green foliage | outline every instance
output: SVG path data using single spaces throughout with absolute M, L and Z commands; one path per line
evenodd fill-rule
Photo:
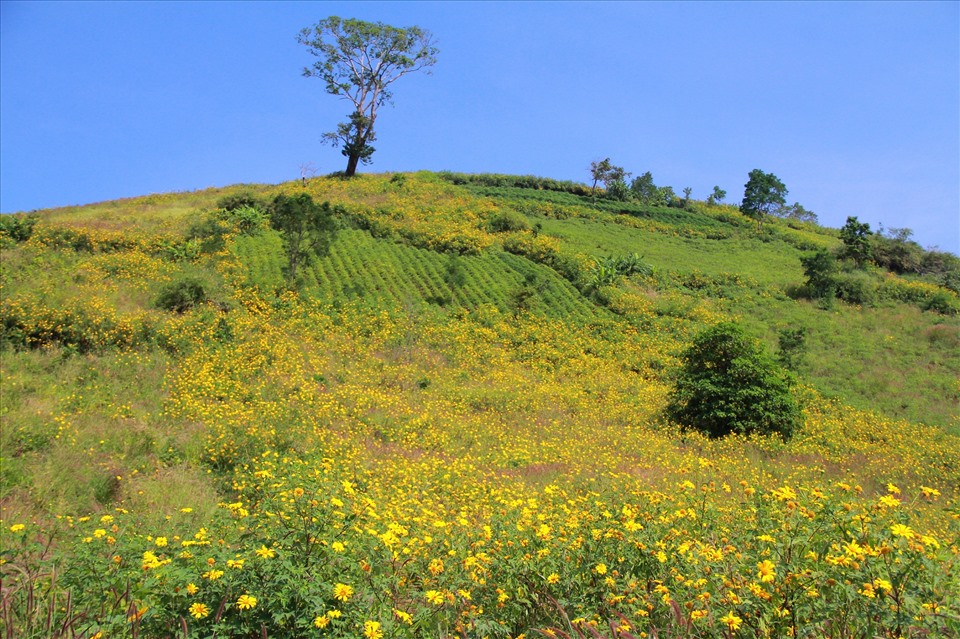
M 302 193 L 294 196 L 276 195 L 270 206 L 270 225 L 281 234 L 284 243 L 287 260 L 285 271 L 288 286 L 292 286 L 297 280 L 299 268 L 317 257 L 325 255 L 329 250 L 330 244 L 337 230 L 337 224 L 334 215 L 342 211 L 326 202 L 319 205 L 315 203 L 310 195 Z
M 800 260 L 807 278 L 808 291 L 811 298 L 829 301 L 836 297 L 837 284 L 836 280 L 837 264 L 833 256 L 825 249 L 812 254 L 801 256 Z
M 516 212 L 511 210 L 500 210 L 488 220 L 487 227 L 490 232 L 496 233 L 513 232 L 526 230 L 530 229 L 530 224 L 523 216 Z
M 721 323 L 700 333 L 681 357 L 682 366 L 668 401 L 666 412 L 669 417 L 682 425 L 702 432 L 711 437 L 722 437 L 732 433 L 770 435 L 777 434 L 788 440 L 801 423 L 800 408 L 791 394 L 792 382 L 761 347 L 748 338 L 740 327 L 732 323 Z
M 626 201 L 630 196 L 630 191 L 625 181 L 621 178 L 613 181 L 607 186 L 606 193 L 607 197 L 616 201 Z
M 785 204 L 785 197 L 788 192 L 784 184 L 773 173 L 766 173 L 759 169 L 754 169 L 749 174 L 741 206 L 741 212 L 758 222 L 758 231 L 761 231 L 764 218 L 772 214 Z
M 788 206 L 784 206 L 774 212 L 775 215 L 782 218 L 802 222 L 817 223 L 818 219 L 817 215 L 813 212 L 805 209 L 800 203 L 796 202 Z
M 522 189 L 541 190 L 563 192 L 581 196 L 590 195 L 590 189 L 582 184 L 570 181 L 563 181 L 547 178 L 527 175 L 523 176 L 484 173 L 480 174 L 468 174 L 445 171 L 437 173 L 438 178 L 456 185 L 473 185 L 491 187 L 512 187 Z
M 799 327 L 797 328 L 784 328 L 779 331 L 778 340 L 779 350 L 777 358 L 780 364 L 787 369 L 796 372 L 802 364 L 807 350 L 807 344 L 806 342 L 809 331 L 806 327 Z
M 603 160 L 592 162 L 590 168 L 590 174 L 593 181 L 592 194 L 596 192 L 596 186 L 598 182 L 603 183 L 609 197 L 616 199 L 626 199 L 626 187 L 625 180 L 630 174 L 622 167 L 613 165 L 609 157 Z M 618 183 L 624 183 L 615 187 L 616 196 L 609 192 L 612 186 Z
M 835 279 L 835 293 L 837 298 L 847 303 L 862 306 L 869 306 L 875 304 L 877 300 L 877 282 L 874 275 L 859 271 L 841 272 Z
M 727 192 L 718 186 L 714 186 L 713 191 L 709 197 L 708 195 L 707 202 L 708 206 L 714 206 L 720 204 L 726 198 Z
M 238 192 L 231 193 L 222 197 L 217 200 L 216 208 L 225 211 L 234 211 L 240 209 L 250 208 L 255 209 L 264 209 L 264 204 L 260 198 L 250 191 L 243 190 Z
M 860 269 L 870 260 L 872 252 L 870 238 L 871 234 L 869 224 L 859 222 L 856 216 L 849 216 L 840 231 L 840 235 L 843 245 L 839 257 L 846 259 L 852 259 Z
M 21 214 L 23 213 L 0 215 L 0 240 L 7 238 L 15 243 L 24 242 L 30 239 L 33 233 L 34 228 L 39 220 L 39 216 L 35 213 Z
M 204 283 L 196 277 L 187 277 L 169 283 L 165 285 L 156 299 L 155 305 L 161 309 L 181 314 L 208 301 L 208 296 Z

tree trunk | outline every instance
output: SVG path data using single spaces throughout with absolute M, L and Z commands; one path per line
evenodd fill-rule
M 345 177 L 352 177 L 355 175 L 356 171 L 359 161 L 359 153 L 355 153 L 348 156 L 348 161 L 347 166 L 345 172 Z

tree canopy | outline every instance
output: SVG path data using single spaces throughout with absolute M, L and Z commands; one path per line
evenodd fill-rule
M 741 204 L 741 211 L 748 216 L 758 221 L 758 231 L 762 229 L 762 222 L 765 217 L 772 214 L 785 204 L 785 197 L 788 192 L 784 184 L 773 173 L 766 173 L 759 169 L 754 169 L 749 173 L 748 181 L 745 185 L 744 197 Z
M 312 66 L 304 68 L 303 75 L 307 77 L 318 77 L 325 82 L 327 92 L 350 101 L 354 107 L 346 122 L 339 124 L 336 131 L 324 134 L 324 141 L 342 147 L 341 153 L 348 158 L 345 173 L 348 177 L 354 175 L 360 162 L 369 164 L 374 149 L 370 144 L 375 138 L 374 127 L 379 107 L 392 100 L 391 84 L 405 75 L 434 66 L 438 52 L 431 33 L 416 26 L 399 28 L 388 25 L 332 16 L 320 21 L 312 27 L 302 29 L 297 38 L 317 60 Z

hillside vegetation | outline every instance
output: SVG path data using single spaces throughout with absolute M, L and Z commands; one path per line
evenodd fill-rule
M 837 231 L 806 222 L 770 219 L 761 230 L 734 207 L 689 201 L 684 208 L 648 206 L 593 196 L 588 187 L 536 178 L 422 172 L 171 193 L 40 212 L 34 223 L 5 223 L 2 243 L 2 523 L 2 631 L 10 637 L 521 637 L 943 637 L 960 635 L 960 302 L 954 290 L 922 276 L 894 275 L 874 266 L 845 277 L 859 285 L 861 304 L 809 300 L 802 256 L 842 246 Z M 703 329 L 732 321 L 791 369 L 802 421 L 791 439 L 736 435 L 712 439 L 671 422 L 664 412 L 686 348 Z M 307 263 L 289 287 L 284 239 L 254 207 L 303 194 L 331 205 L 337 229 L 326 253 Z M 256 206 L 224 210 L 230 200 Z M 799 344 L 784 339 L 801 328 Z

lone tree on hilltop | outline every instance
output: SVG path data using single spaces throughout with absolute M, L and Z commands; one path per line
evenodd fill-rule
M 668 400 L 667 415 L 681 425 L 698 430 L 711 437 L 721 437 L 731 433 L 768 435 L 778 434 L 787 440 L 802 422 L 800 408 L 791 393 L 792 380 L 757 343 L 747 337 L 739 327 L 732 323 L 722 323 L 701 332 L 682 356 L 683 365 Z
M 354 108 L 347 121 L 338 125 L 336 131 L 324 134 L 324 141 L 342 149 L 342 154 L 348 158 L 345 176 L 354 176 L 359 163 L 369 164 L 374 150 L 370 143 L 375 140 L 374 127 L 379 107 L 392 100 L 391 84 L 404 75 L 434 66 L 438 52 L 430 32 L 415 26 L 404 28 L 332 16 L 302 30 L 297 37 L 298 42 L 308 47 L 309 53 L 319 59 L 313 65 L 304 69 L 304 77 L 317 77 L 326 82 L 326 92 L 350 100 Z
M 761 170 L 755 168 L 749 174 L 741 207 L 741 211 L 750 218 L 757 220 L 759 232 L 762 228 L 763 219 L 777 211 L 785 204 L 785 197 L 788 192 L 784 184 L 773 173 L 765 173 Z

